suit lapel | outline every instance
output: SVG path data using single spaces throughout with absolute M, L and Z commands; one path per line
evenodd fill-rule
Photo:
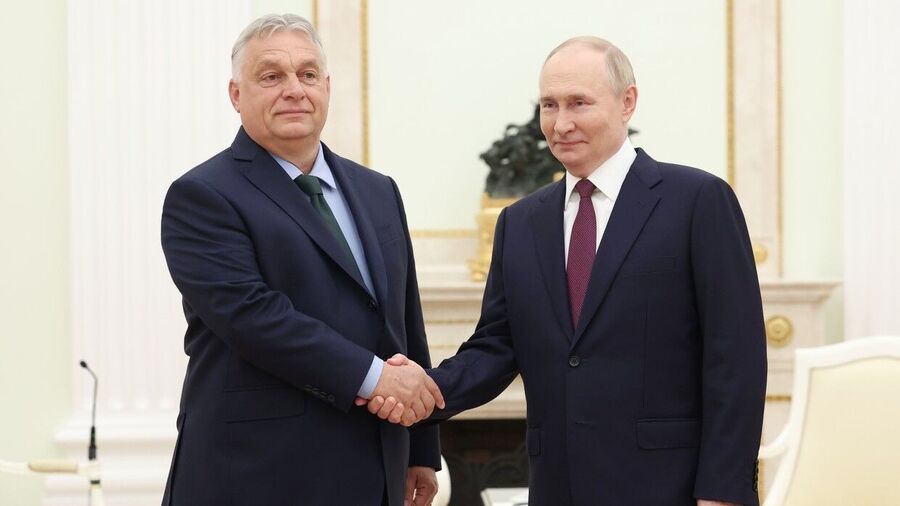
M 581 315 L 572 342 L 573 349 L 606 296 L 625 258 L 660 198 L 652 189 L 661 179 L 657 165 L 643 150 L 638 149 L 638 154 L 627 175 L 614 206 L 596 255 Z
M 564 237 L 563 206 L 565 195 L 565 179 L 555 184 L 539 201 L 531 215 L 533 227 L 533 240 L 540 266 L 540 271 L 549 296 L 550 304 L 556 317 L 567 337 L 571 336 L 573 330 L 569 307 L 564 255 Z
M 246 178 L 273 201 L 297 223 L 317 246 L 349 276 L 353 279 L 365 290 L 365 285 L 360 276 L 356 267 L 344 252 L 333 235 L 327 228 L 322 218 L 312 206 L 308 197 L 297 187 L 286 173 L 270 155 L 253 141 L 241 127 L 232 146 L 232 154 L 236 159 L 250 162 L 243 172 Z
M 324 156 L 338 183 L 341 193 L 349 207 L 362 243 L 377 299 L 383 303 L 387 300 L 387 277 L 384 260 L 378 239 L 370 217 L 373 210 L 366 207 L 363 197 L 365 195 L 361 189 L 354 170 L 346 165 L 343 160 L 328 149 L 323 142 Z

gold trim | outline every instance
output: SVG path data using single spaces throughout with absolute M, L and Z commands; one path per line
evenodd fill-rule
M 419 229 L 417 230 L 411 230 L 410 233 L 411 237 L 419 239 L 426 238 L 458 239 L 459 238 L 478 238 L 478 230 L 474 229 Z
M 766 262 L 769 257 L 769 253 L 767 247 L 761 243 L 753 242 L 752 245 L 752 249 L 754 260 L 756 265 L 760 265 Z
M 735 172 L 735 94 L 734 87 L 735 83 L 734 74 L 735 69 L 734 40 L 734 0 L 727 0 L 726 5 L 726 106 L 727 154 L 727 182 L 734 188 L 736 187 Z
M 312 0 L 312 23 L 315 29 L 318 30 L 320 29 L 319 20 L 319 0 Z
M 773 394 L 769 395 L 767 394 L 765 398 L 765 402 L 792 402 L 792 395 L 788 394 Z
M 368 0 L 361 0 L 360 5 L 360 26 L 361 68 L 361 83 L 362 95 L 361 99 L 362 117 L 362 164 L 368 167 L 370 154 L 369 145 L 369 95 L 368 91 L 369 81 L 368 54 Z
M 490 267 L 493 249 L 494 234 L 498 219 L 503 209 L 516 202 L 519 198 L 492 198 L 486 192 L 482 194 L 480 212 L 476 215 L 476 220 L 479 226 L 479 241 L 477 255 L 468 261 L 470 272 L 471 281 L 482 282 L 486 281 Z
M 783 276 L 784 255 L 783 234 L 783 191 L 783 115 L 782 48 L 782 9 L 781 0 L 776 0 L 776 78 L 777 84 L 776 97 L 776 149 L 777 153 L 776 168 L 776 183 L 778 187 L 777 198 L 777 244 L 778 250 L 777 268 L 778 278 Z
M 765 327 L 767 339 L 767 343 L 774 348 L 781 348 L 787 346 L 791 341 L 794 334 L 794 328 L 790 319 L 782 315 L 776 315 L 767 319 L 765 323 Z

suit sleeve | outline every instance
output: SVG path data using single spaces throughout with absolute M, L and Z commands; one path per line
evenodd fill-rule
M 491 263 L 482 303 L 482 312 L 474 333 L 459 349 L 456 355 L 445 360 L 436 368 L 429 372 L 440 388 L 446 400 L 446 410 L 435 410 L 432 419 L 436 420 L 447 419 L 461 412 L 487 403 L 504 391 L 515 378 L 518 372 L 507 313 L 503 268 L 504 246 L 507 214 L 505 208 L 499 216 L 495 232 Z
M 164 203 L 161 228 L 162 246 L 173 281 L 181 292 L 187 308 L 244 360 L 298 388 L 310 385 L 334 396 L 332 404 L 344 411 L 349 411 L 361 383 L 371 365 L 374 354 L 349 340 L 321 321 L 296 311 L 287 296 L 270 288 L 264 280 L 256 260 L 254 243 L 242 218 L 226 198 L 205 182 L 196 179 L 180 178 L 170 187 Z
M 431 367 L 430 355 L 427 342 L 420 298 L 417 281 L 415 260 L 404 207 L 399 190 L 395 182 L 391 180 L 399 210 L 408 253 L 407 270 L 407 281 L 405 303 L 405 326 L 407 341 L 407 356 L 426 370 Z M 439 430 L 438 426 L 416 425 L 409 429 L 410 435 L 410 445 L 409 466 L 422 466 L 440 470 L 441 455 L 440 451 Z
M 699 192 L 692 217 L 691 258 L 702 339 L 702 431 L 695 491 L 695 498 L 724 501 L 747 505 L 758 504 L 755 482 L 755 471 L 762 426 L 767 371 L 765 334 L 759 285 L 749 236 L 742 211 L 732 190 L 724 181 L 716 178 L 705 183 Z

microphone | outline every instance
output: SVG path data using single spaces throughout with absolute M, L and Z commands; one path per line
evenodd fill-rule
M 96 438 L 95 419 L 96 415 L 97 395 L 98 379 L 96 375 L 89 367 L 86 362 L 82 360 L 79 365 L 90 373 L 94 380 L 94 384 L 92 406 L 92 413 L 90 437 L 88 452 L 88 460 L 96 460 L 97 456 Z

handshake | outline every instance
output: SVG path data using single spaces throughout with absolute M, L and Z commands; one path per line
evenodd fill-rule
M 367 405 L 368 411 L 382 419 L 408 427 L 430 416 L 436 406 L 442 410 L 445 406 L 443 397 L 436 383 L 427 375 L 422 367 L 402 354 L 396 354 L 385 362 L 381 375 L 369 400 L 359 397 L 354 401 L 357 406 Z

